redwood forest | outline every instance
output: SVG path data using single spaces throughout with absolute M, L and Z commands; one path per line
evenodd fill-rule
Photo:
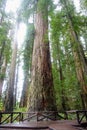
M 20 111 L 29 112 L 34 111 L 32 112 L 39 111 L 56 111 L 63 112 L 73 110 L 87 110 L 87 0 L 12 0 L 0 0 L 0 111 L 9 112 Z

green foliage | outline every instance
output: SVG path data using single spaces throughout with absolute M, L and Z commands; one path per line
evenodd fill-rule
M 0 79 L 3 80 L 5 78 L 5 74 L 1 73 L 0 75 Z
M 32 17 L 33 17 L 37 10 L 42 12 L 43 16 L 45 17 L 44 13 L 45 14 L 47 14 L 47 11 L 50 15 L 55 7 L 53 4 L 53 1 L 51 0 L 26 0 L 28 1 L 22 0 L 22 3 L 20 8 L 19 11 L 20 16 L 21 20 L 22 20 L 26 23 L 27 23 L 29 18 Z M 45 10 L 44 7 L 48 7 L 47 8 L 48 11 Z
M 3 103 L 1 99 L 0 100 L 0 111 L 1 111 L 5 110 L 3 109 L 4 107 L 3 108 Z
M 80 88 L 78 87 L 78 83 L 75 70 L 74 60 L 72 52 L 72 48 L 70 44 L 70 29 L 67 16 L 67 12 L 65 8 L 64 10 L 64 4 L 62 9 L 62 10 L 55 13 L 51 15 L 50 25 L 51 27 L 51 53 L 53 62 L 52 63 L 53 72 L 54 84 L 56 96 L 57 103 L 58 105 L 58 109 L 60 110 L 62 109 L 62 105 L 61 100 L 62 102 L 62 97 L 64 97 L 66 99 L 65 102 L 67 109 L 79 109 L 79 106 L 81 109 L 81 103 L 79 99 L 80 99 Z M 82 16 L 76 13 L 75 14 L 74 8 L 71 4 L 71 8 L 67 4 L 68 8 L 68 11 L 72 14 L 72 18 L 73 26 L 74 30 L 80 35 L 81 35 L 81 32 L 85 25 L 84 24 L 85 16 Z M 61 75 L 60 66 L 62 69 L 62 80 L 60 80 L 60 73 Z M 62 95 L 62 91 L 64 91 L 64 95 Z M 63 2 L 65 1 L 61 1 Z M 61 3 L 63 4 L 65 3 Z
M 33 16 L 34 13 L 36 9 L 36 1 L 34 0 L 26 0 L 28 1 L 22 0 L 22 2 L 19 10 L 20 18 L 20 19 L 26 23 L 28 23 L 28 19 L 32 16 Z
M 54 11 L 52 10 L 56 7 L 53 5 L 53 1 L 51 0 L 39 0 L 37 4 L 39 4 L 37 6 L 38 10 L 42 12 L 43 14 L 45 10 L 44 11 L 44 7 L 47 7 L 48 8 L 48 12 Z
M 87 0 L 80 0 L 80 4 L 82 9 L 85 10 L 83 9 L 87 10 Z
M 14 110 L 14 112 L 26 112 L 27 110 L 27 108 L 25 107 L 19 107 L 19 102 L 18 102 Z
M 10 16 L 5 13 L 5 8 L 4 10 L 6 2 L 5 4 L 5 2 L 7 1 L 3 0 L 5 1 L 0 1 L 0 6 L 1 14 L 1 18 L 2 20 L 0 24 L 0 53 L 1 59 L 6 59 L 7 60 L 7 64 L 8 63 L 10 59 L 11 49 L 11 38 L 10 40 L 8 33 L 9 35 L 9 31 L 12 27 L 9 17 Z
M 87 18 L 85 15 L 76 12 L 74 5 L 72 0 L 60 0 L 59 3 L 61 7 L 61 11 L 55 11 L 54 9 L 55 7 L 52 0 L 22 0 L 22 3 L 18 13 L 19 13 L 19 21 L 21 20 L 27 23 L 27 31 L 24 43 L 23 50 L 23 59 L 24 63 L 23 68 L 24 72 L 24 76 L 28 75 L 29 76 L 30 75 L 31 67 L 32 55 L 34 39 L 35 32 L 34 25 L 29 23 L 29 18 L 33 16 L 36 11 L 40 11 L 46 19 L 46 21 L 49 13 L 51 17 L 50 24 L 51 49 L 52 63 L 52 68 L 54 83 L 56 97 L 57 107 L 58 105 L 58 110 L 63 110 L 62 102 L 63 98 L 65 100 L 65 104 L 67 107 L 67 109 L 77 109 L 81 108 L 81 103 L 80 94 L 81 88 L 79 88 L 77 79 L 73 55 L 72 52 L 71 40 L 70 35 L 70 27 L 68 17 L 68 13 L 72 15 L 71 16 L 74 31 L 78 34 L 79 37 L 83 37 L 86 45 L 87 39 Z M 0 16 L 4 16 L 4 20 L 0 26 L 0 53 L 2 50 L 3 45 L 5 42 L 5 45 L 2 56 L 2 60 L 5 58 L 7 61 L 7 63 L 10 62 L 11 50 L 11 40 L 8 36 L 10 30 L 12 26 L 3 10 L 4 6 L 3 0 L 0 0 Z M 26 108 L 19 108 L 19 103 L 15 109 L 15 111 L 26 111 Z M 87 9 L 87 0 L 82 0 L 81 3 L 84 8 Z M 46 33 L 45 36 L 44 41 L 48 42 L 48 37 Z M 1 73 L 0 76 L 1 79 L 4 79 L 5 75 Z M 1 101 L 0 106 L 0 108 L 3 109 L 3 106 Z M 44 9 L 44 7 L 47 7 L 47 10 Z M 71 120 L 71 116 L 70 114 L 70 118 Z M 47 13 L 48 10 L 48 15 Z
M 7 61 L 8 62 L 9 62 L 11 53 L 11 41 L 8 37 L 9 25 L 10 24 L 5 23 L 4 22 L 0 28 L 0 52 L 3 51 L 3 57 L 5 57 Z M 3 47 L 4 44 L 4 49 Z M 2 49 L 3 49 L 3 50 L 2 51 Z
M 2 87 L 5 77 L 6 77 L 5 73 L 6 75 L 6 68 L 9 62 L 10 62 L 11 52 L 11 38 L 9 36 L 10 33 L 9 32 L 11 29 L 12 28 L 11 21 L 9 18 L 9 16 L 10 15 L 6 14 L 5 9 L 6 4 L 6 0 L 0 0 L 0 77 L 1 87 L 0 85 L 1 89 L 2 90 L 3 85 Z M 4 102 L 0 101 L 0 109 L 3 110 L 4 110 L 3 103 Z M 1 97 L 0 98 L 2 98 L 2 95 L 0 95 Z

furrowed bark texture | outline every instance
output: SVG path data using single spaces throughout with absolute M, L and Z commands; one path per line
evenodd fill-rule
M 46 16 L 41 14 L 43 13 L 41 12 L 37 12 L 37 14 L 35 16 L 35 33 L 34 46 L 33 50 L 32 65 L 32 71 L 31 84 L 29 90 L 29 100 L 28 105 L 29 111 L 41 111 L 48 110 L 48 111 L 52 110 L 56 110 L 55 100 L 54 93 L 53 80 L 52 75 L 51 64 L 49 48 L 48 35 L 48 21 Z

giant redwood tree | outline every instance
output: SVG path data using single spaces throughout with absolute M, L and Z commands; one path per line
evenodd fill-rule
M 52 110 L 52 111 L 56 110 L 56 105 L 54 93 L 53 79 L 52 74 L 51 62 L 50 55 L 49 47 L 48 32 L 48 7 L 51 0 L 38 0 L 36 4 L 36 9 L 34 17 L 35 32 L 34 43 L 33 49 L 32 64 L 31 82 L 29 89 L 29 94 L 28 107 L 29 111 L 43 111 L 47 110 L 48 111 Z

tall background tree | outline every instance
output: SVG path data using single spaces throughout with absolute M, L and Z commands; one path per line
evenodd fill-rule
M 9 74 L 8 87 L 7 85 L 8 89 L 7 87 L 7 92 L 5 104 L 5 111 L 13 111 L 14 105 L 14 98 L 15 100 L 14 95 L 15 81 L 16 77 L 15 79 L 16 73 L 16 66 L 17 54 L 18 48 L 17 37 L 17 33 L 19 26 L 19 21 L 17 21 L 16 25 L 16 29 L 14 30 L 15 32 L 14 33 L 13 48 L 11 60 L 10 69 Z
M 76 73 L 78 85 L 75 85 L 80 87 L 78 88 L 77 86 L 77 90 L 80 95 L 81 93 L 81 96 L 80 101 L 82 97 L 82 103 L 84 108 L 86 108 L 87 107 L 86 100 L 87 102 L 86 95 L 86 88 L 87 90 L 86 83 L 87 85 L 86 76 L 87 76 L 86 71 L 87 66 L 85 54 L 83 50 L 83 42 L 82 44 L 80 38 L 82 34 L 81 33 L 81 27 L 84 28 L 85 26 L 85 22 L 83 21 L 87 18 L 84 16 L 79 15 L 81 14 L 76 13 L 75 7 L 73 3 L 73 1 L 70 1 L 60 0 L 61 10 L 61 11 L 59 14 L 57 11 L 57 13 L 53 15 L 54 16 L 57 18 L 55 19 L 54 20 L 52 16 L 52 20 L 51 26 L 53 29 L 52 37 L 53 35 L 54 39 L 52 39 L 53 43 L 55 42 L 57 43 L 58 41 L 62 43 L 64 43 L 62 49 L 64 54 L 63 61 L 64 59 L 64 57 L 69 55 L 69 56 L 71 55 L 75 64 L 74 68 L 76 69 Z M 68 64 L 71 72 L 71 64 Z M 53 28 L 57 26 L 59 27 L 59 29 L 55 28 L 55 29 Z M 68 75 L 66 73 L 65 77 Z M 65 82 L 67 80 L 65 80 L 66 78 L 64 78 Z M 73 100 L 78 100 L 77 98 Z M 66 49 L 68 49 L 67 51 L 66 53 Z M 70 80 L 69 76 L 68 79 Z M 58 22 L 58 23 L 56 22 L 57 20 Z M 64 55 L 66 54 L 68 54 L 68 55 Z M 69 63 L 69 62 L 70 61 L 66 62 Z M 69 74 L 69 69 L 68 72 Z M 74 94 L 75 96 L 75 91 Z M 78 90 L 79 88 L 79 92 Z M 54 47 L 54 44 L 53 45 Z M 66 48 L 67 47 L 69 48 Z M 64 66 L 63 67 L 64 69 Z M 72 75 L 71 76 L 72 78 Z M 75 75 L 74 76 L 75 78 Z M 72 79 L 71 80 L 72 82 Z
M 5 77 L 7 64 L 8 64 L 10 60 L 11 50 L 11 39 L 8 34 L 9 34 L 9 30 L 10 31 L 12 26 L 11 25 L 10 18 L 9 20 L 9 16 L 10 15 L 6 14 L 5 10 L 6 4 L 6 0 L 2 1 L 4 0 L 1 0 L 0 3 L 0 99 L 1 97 L 3 84 Z
M 32 55 L 33 46 L 34 40 L 34 30 L 35 32 L 33 23 L 29 23 L 28 25 L 27 23 L 27 31 L 25 40 L 24 44 L 23 55 L 24 65 L 23 66 L 24 74 L 24 78 L 23 87 L 20 103 L 20 107 L 27 107 L 28 91 L 31 79 L 31 69 Z

